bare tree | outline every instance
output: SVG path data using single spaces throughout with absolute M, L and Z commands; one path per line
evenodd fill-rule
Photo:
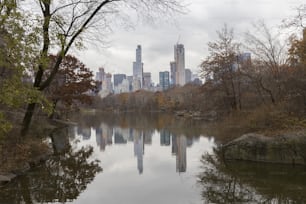
M 36 0 L 39 6 L 41 12 L 40 14 L 41 30 L 42 46 L 36 70 L 35 79 L 33 86 L 41 91 L 48 87 L 58 72 L 61 63 L 64 57 L 69 51 L 73 45 L 77 46 L 81 44 L 83 39 L 85 39 L 87 34 L 94 31 L 97 27 L 99 27 L 106 30 L 113 20 L 126 10 L 134 10 L 137 15 L 144 15 L 150 19 L 162 14 L 172 14 L 180 11 L 184 8 L 182 0 L 104 0 L 100 1 L 92 0 L 65 0 L 61 1 L 49 0 Z M 35 109 L 36 103 L 30 103 L 27 108 L 23 123 L 22 135 L 26 135 Z M 57 49 L 56 61 L 51 69 L 50 74 L 46 77 L 44 77 L 45 70 L 48 66 L 48 55 L 51 48 Z
M 234 42 L 234 38 L 233 29 L 228 29 L 225 24 L 221 31 L 217 31 L 218 36 L 218 40 L 208 43 L 209 51 L 209 55 L 206 60 L 201 63 L 201 72 L 203 77 L 212 77 L 215 84 L 221 84 L 222 89 L 226 95 L 226 101 L 230 101 L 231 108 L 236 109 L 241 107 L 238 88 L 236 83 L 238 79 L 237 76 L 239 73 L 236 68 L 235 65 L 237 61 L 237 56 L 239 52 L 239 43 Z
M 258 23 L 253 25 L 255 29 L 251 32 L 250 31 L 245 33 L 245 48 L 249 50 L 252 54 L 252 66 L 248 67 L 251 69 L 244 73 L 254 80 L 258 86 L 260 90 L 269 95 L 272 103 L 275 104 L 282 96 L 284 91 L 282 86 L 283 82 L 283 78 L 287 69 L 288 62 L 287 58 L 287 54 L 286 43 L 281 43 L 279 34 L 272 34 L 272 32 L 263 21 Z
M 283 20 L 283 26 L 287 28 L 289 27 L 298 28 L 298 29 L 302 28 L 302 29 L 306 28 L 306 4 L 301 4 L 300 6 L 296 8 L 296 15 L 291 18 Z

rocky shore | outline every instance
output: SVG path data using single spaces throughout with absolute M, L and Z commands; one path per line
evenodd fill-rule
M 24 174 L 32 168 L 47 160 L 53 153 L 54 152 L 50 151 L 45 153 L 44 154 L 31 159 L 31 160 L 28 161 L 21 164 L 13 170 L 9 172 L 0 172 L 0 186 L 3 185 L 4 185 L 10 182 L 15 178 L 20 175 L 22 175 Z
M 246 134 L 222 146 L 221 150 L 225 160 L 239 160 L 261 162 L 273 163 L 288 164 L 295 164 L 306 165 L 306 130 L 297 132 L 287 133 L 272 137 L 269 137 L 259 134 L 252 133 Z
M 49 144 L 45 147 L 41 149 L 38 149 L 42 147 L 40 147 L 40 143 L 34 145 L 34 147 L 32 143 L 27 145 L 31 146 L 30 147 L 32 152 L 31 156 L 24 161 L 17 163 L 11 169 L 13 170 L 1 172 L 1 168 L 0 171 L 0 186 L 4 185 L 12 181 L 12 180 L 20 175 L 26 174 L 30 169 L 35 167 L 39 165 L 47 160 L 54 154 L 54 150 L 53 149 L 52 144 Z M 54 131 L 58 129 L 64 128 L 71 125 L 75 125 L 76 123 L 69 121 L 57 120 L 53 119 L 53 120 L 48 121 L 48 123 L 44 125 L 44 127 L 43 132 L 47 135 L 51 135 L 52 131 Z M 62 137 L 58 137 L 54 136 L 56 140 L 51 142 L 57 143 L 61 138 Z M 64 146 L 67 143 L 63 143 Z

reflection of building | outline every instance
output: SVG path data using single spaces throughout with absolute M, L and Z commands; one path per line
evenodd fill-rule
M 124 136 L 122 132 L 122 129 L 120 128 L 114 128 L 114 140 L 115 144 L 126 144 L 127 142 L 127 140 Z
M 186 172 L 187 160 L 186 156 L 187 140 L 185 136 L 183 135 L 179 136 L 172 136 L 172 154 L 175 154 L 176 156 L 176 171 L 179 172 Z
M 175 155 L 177 154 L 177 149 L 178 149 L 176 141 L 176 137 L 178 137 L 176 135 L 172 134 L 172 154 Z
M 104 151 L 106 146 L 106 142 L 104 138 L 103 137 L 103 129 L 101 127 L 97 127 L 99 128 L 96 128 L 96 142 L 98 146 L 99 146 L 101 151 Z
M 112 143 L 113 129 L 106 125 L 102 123 L 99 128 L 96 129 L 96 140 L 97 144 L 100 148 L 101 151 L 104 151 L 106 146 L 109 145 L 113 144 Z
M 89 127 L 90 128 L 86 127 L 81 127 L 79 126 L 77 130 L 77 132 L 80 136 L 81 134 L 83 138 L 83 140 L 89 140 L 91 136 L 91 128 Z
M 135 130 L 134 133 L 134 153 L 137 158 L 137 167 L 140 175 L 141 174 L 143 173 L 143 162 L 144 146 L 143 133 Z
M 162 145 L 169 146 L 170 144 L 170 132 L 167 130 L 164 129 L 160 131 L 160 145 L 164 146 Z
M 144 144 L 152 144 L 152 139 L 153 131 L 145 130 L 143 131 L 144 139 Z
M 135 129 L 131 128 L 129 130 L 129 135 L 128 139 L 129 137 L 128 141 L 134 141 L 134 139 L 133 130 Z

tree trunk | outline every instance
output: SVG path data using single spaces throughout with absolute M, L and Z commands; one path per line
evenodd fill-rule
M 28 104 L 26 112 L 23 120 L 21 132 L 21 136 L 25 136 L 28 132 L 32 117 L 35 109 L 36 103 L 31 103 L 29 104 Z
M 52 112 L 49 118 L 52 119 L 54 118 L 56 108 L 58 101 L 58 99 L 54 100 L 53 103 Z

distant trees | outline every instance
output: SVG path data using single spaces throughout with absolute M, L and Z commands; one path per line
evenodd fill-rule
M 169 112 L 181 110 L 187 110 L 194 111 L 199 110 L 203 108 L 203 96 L 201 93 L 201 86 L 191 84 L 187 84 L 182 87 L 174 87 L 163 92 L 151 92 L 143 90 L 138 91 L 130 93 L 123 93 L 115 95 L 110 95 L 94 103 L 94 107 L 104 110 L 129 111 L 137 111 L 141 112 L 156 111 L 162 111 Z

